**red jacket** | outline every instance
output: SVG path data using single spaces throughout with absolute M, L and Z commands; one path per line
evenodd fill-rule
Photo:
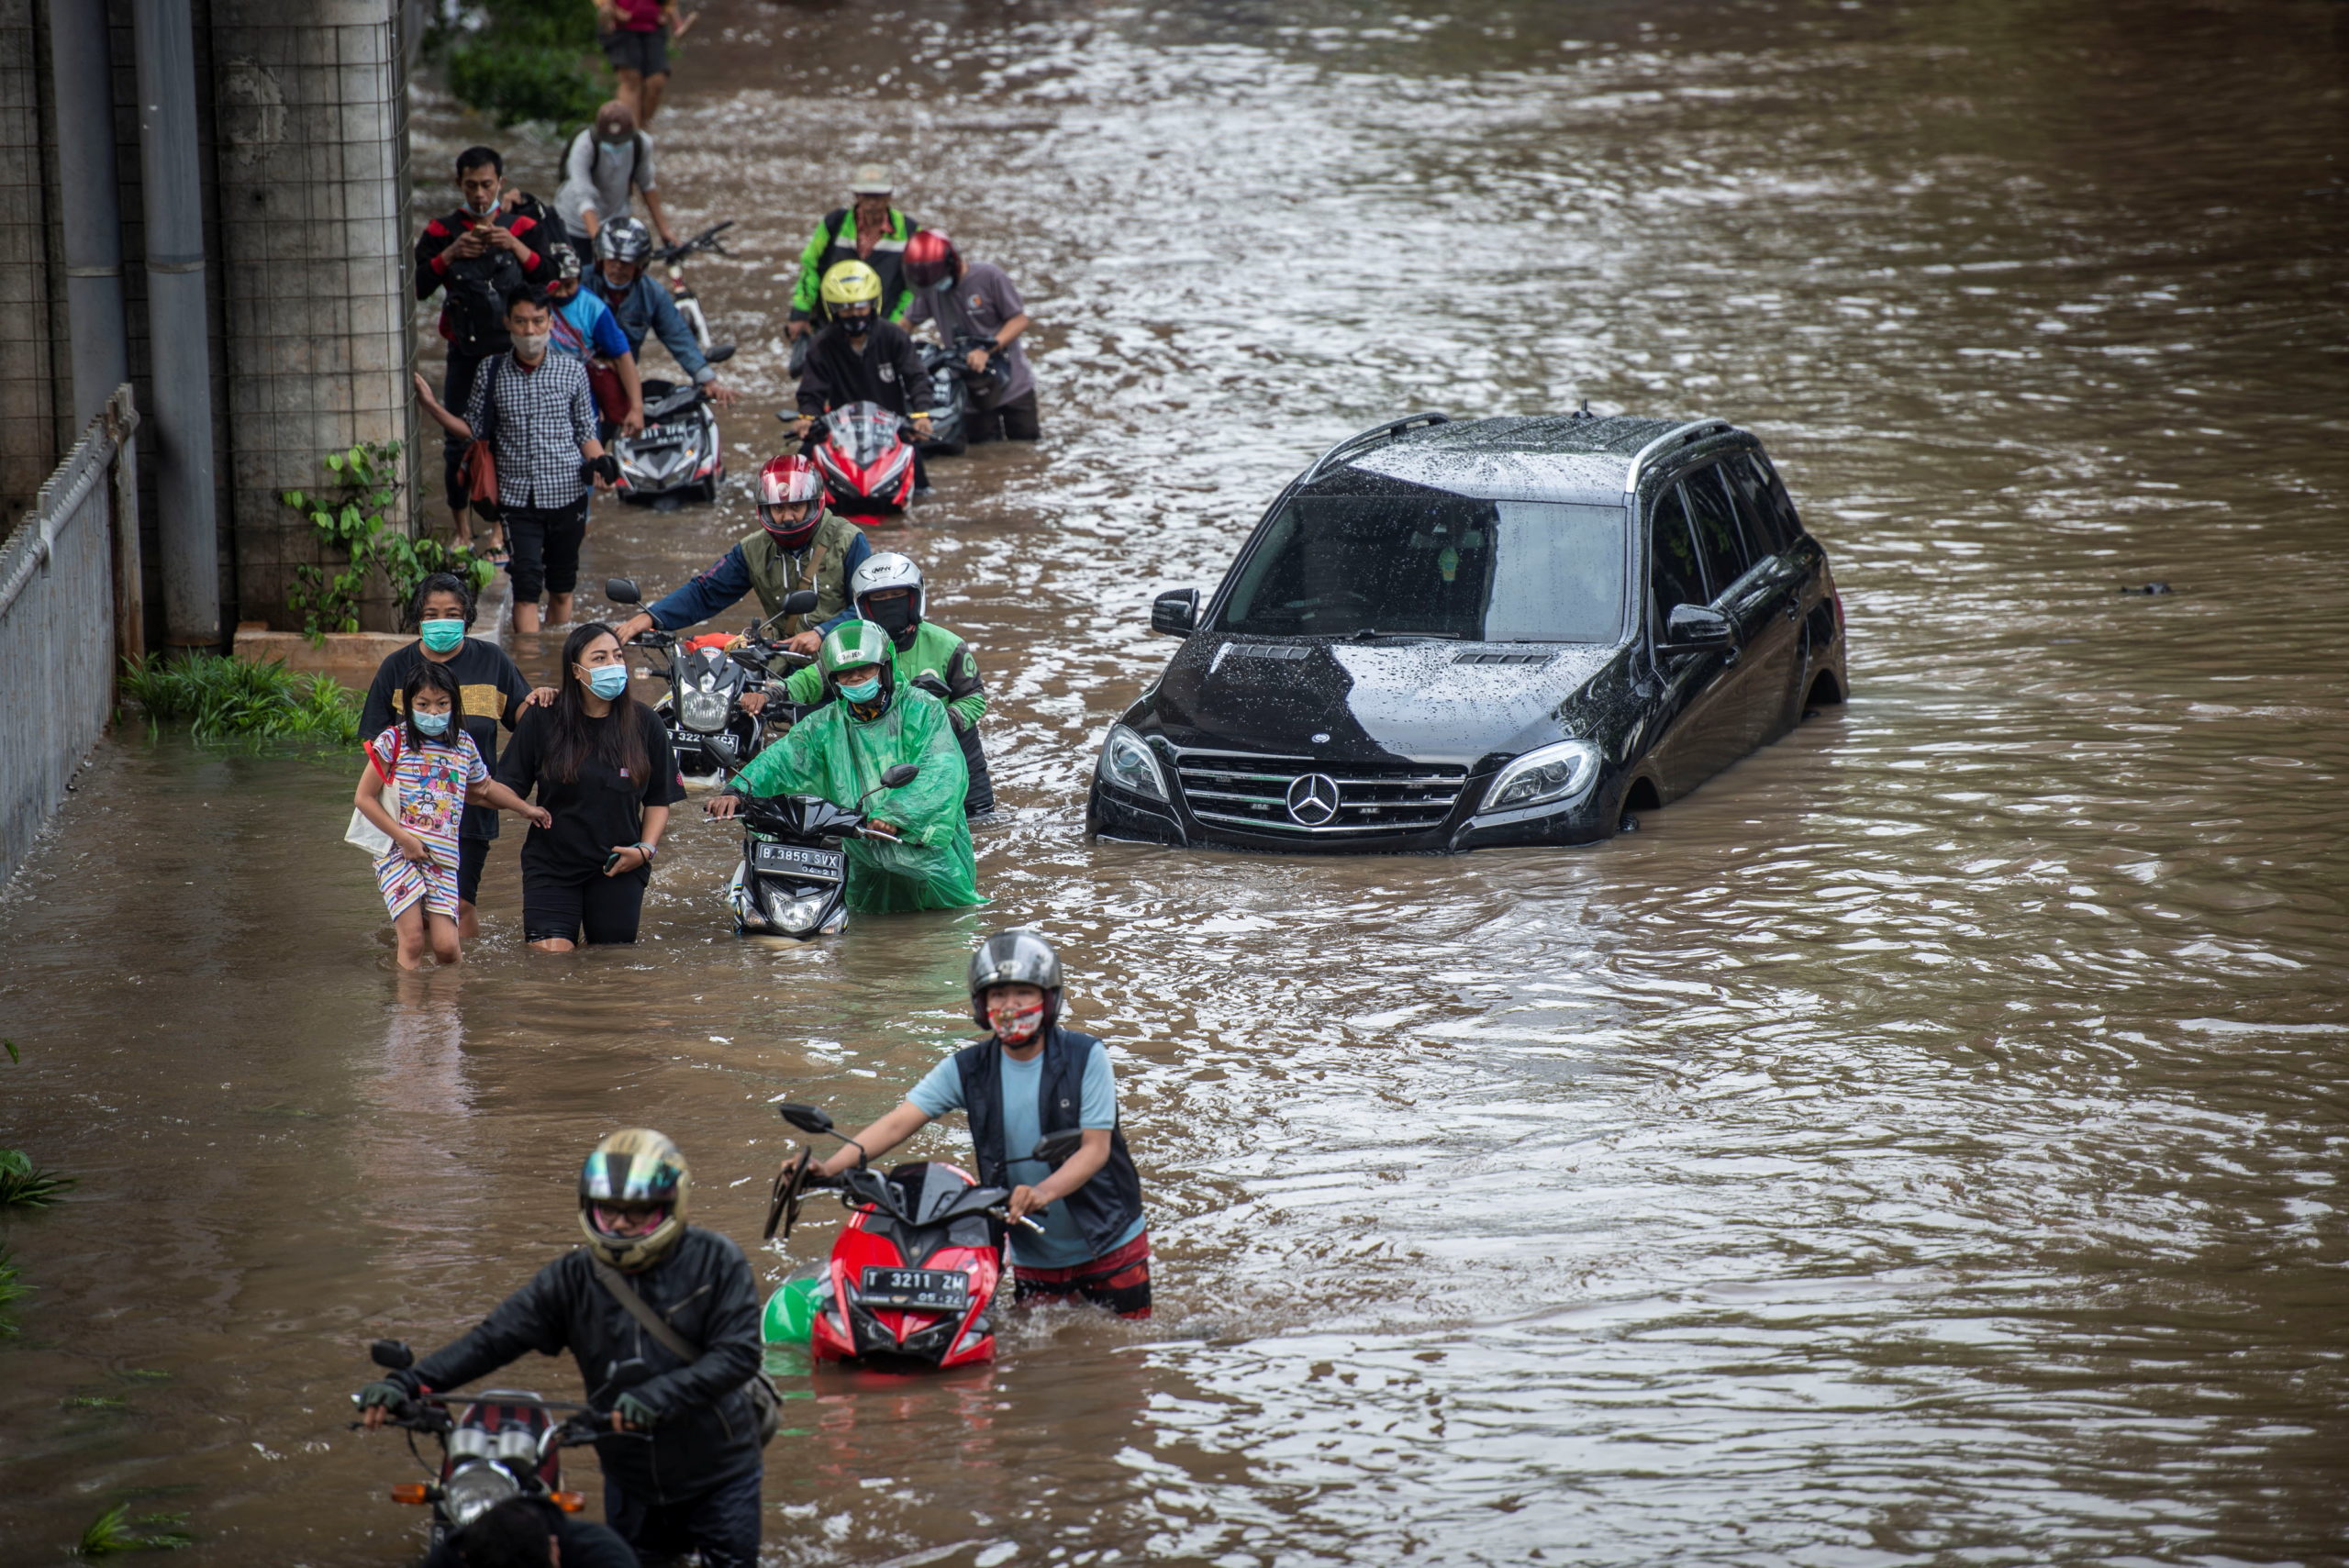
M 499 248 L 476 258 L 462 259 L 449 253 L 451 245 L 463 233 L 482 223 L 467 208 L 459 208 L 429 223 L 416 244 L 416 290 L 420 300 L 445 287 L 449 294 L 439 321 L 440 336 L 468 353 L 503 352 L 512 345 L 503 328 L 503 296 L 522 286 L 542 289 L 557 278 L 557 269 L 548 249 L 557 236 L 534 202 L 505 213 L 501 225 L 527 248 L 528 255 L 518 260 Z

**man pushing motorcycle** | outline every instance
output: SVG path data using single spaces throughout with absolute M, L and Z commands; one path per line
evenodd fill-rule
M 823 635 L 818 628 L 849 609 L 849 576 L 874 552 L 862 529 L 824 507 L 823 479 L 809 460 L 795 454 L 774 457 L 763 466 L 757 479 L 757 509 L 761 526 L 705 571 L 657 602 L 622 621 L 616 629 L 622 643 L 651 627 L 673 631 L 709 619 L 749 593 L 756 593 L 765 617 L 774 620 L 789 594 L 810 587 L 819 595 L 817 608 L 806 617 L 784 617 L 786 648 L 804 656 L 817 652 Z M 764 694 L 751 694 L 742 706 L 754 713 L 765 703 Z
M 818 659 L 828 701 L 755 757 L 705 808 L 714 819 L 736 817 L 743 797 L 805 793 L 869 815 L 867 836 L 848 840 L 845 900 L 852 912 L 883 912 L 959 907 L 985 902 L 976 890 L 974 856 L 963 806 L 969 776 L 944 705 L 918 688 L 897 686 L 891 638 L 878 625 L 861 619 L 843 622 L 824 637 Z M 881 786 L 883 773 L 903 763 L 919 770 L 911 781 L 891 791 Z
M 773 1392 L 762 1374 L 759 1307 L 750 1264 L 730 1239 L 685 1223 L 690 1173 L 681 1151 L 656 1130 L 631 1128 L 604 1139 L 586 1158 L 578 1181 L 578 1215 L 586 1243 L 547 1264 L 471 1332 L 406 1370 L 394 1371 L 359 1392 L 364 1424 L 373 1430 L 420 1396 L 457 1388 L 532 1351 L 551 1355 L 569 1350 L 579 1366 L 590 1408 L 612 1429 L 596 1441 L 608 1525 L 638 1551 L 652 1558 L 699 1551 L 704 1568 L 756 1568 L 761 1531 L 762 1446 L 773 1429 Z

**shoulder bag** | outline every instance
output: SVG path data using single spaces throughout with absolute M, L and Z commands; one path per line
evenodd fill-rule
M 462 464 L 467 497 L 473 509 L 486 521 L 495 524 L 500 518 L 499 491 L 494 446 L 497 423 L 496 394 L 498 374 L 507 355 L 502 353 L 492 357 L 485 368 L 490 378 L 484 395 L 484 413 L 489 434 L 473 439 L 466 448 Z
M 674 1354 L 689 1362 L 699 1359 L 704 1351 L 685 1339 L 637 1294 L 625 1275 L 592 1253 L 588 1259 L 599 1284 L 627 1313 Z M 755 1372 L 741 1386 L 753 1409 L 759 1442 L 763 1448 L 773 1439 L 780 1426 L 781 1396 L 763 1369 Z
M 343 838 L 345 841 L 363 850 L 373 859 L 380 859 L 393 851 L 391 838 L 354 806 Z M 371 767 L 384 782 L 381 797 L 384 807 L 395 821 L 398 821 L 400 809 L 395 784 L 375 751 L 373 741 L 363 743 L 362 749 Z M 398 766 L 400 741 L 398 731 L 395 729 L 391 768 Z

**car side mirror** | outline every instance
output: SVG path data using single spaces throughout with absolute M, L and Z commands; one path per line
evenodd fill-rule
M 636 605 L 641 602 L 639 587 L 634 579 L 616 577 L 607 580 L 605 585 L 605 595 L 607 601 L 615 604 Z
M 1084 1134 L 1081 1129 L 1064 1129 L 1043 1135 L 1033 1148 L 1030 1158 L 1038 1161 L 1059 1162 L 1076 1152 L 1082 1146 Z
M 801 1103 L 776 1101 L 775 1106 L 781 1118 L 801 1131 L 818 1135 L 830 1135 L 834 1129 L 829 1115 L 819 1107 Z
M 1200 596 L 1197 589 L 1183 589 L 1159 595 L 1152 603 L 1151 624 L 1152 632 L 1186 637 L 1197 628 Z
M 893 790 L 900 788 L 911 783 L 919 775 L 921 770 L 917 764 L 902 763 L 892 766 L 882 773 L 879 781 L 882 787 Z
M 371 1360 L 378 1366 L 392 1371 L 406 1371 L 414 1365 L 415 1358 L 412 1350 L 405 1342 L 395 1340 L 378 1340 L 371 1343 L 369 1351 Z
M 817 590 L 802 589 L 787 595 L 781 602 L 779 614 L 783 616 L 804 616 L 815 610 L 820 598 Z
M 1670 656 L 1730 648 L 1735 643 L 1734 629 L 1727 615 L 1708 606 L 1685 603 L 1675 606 L 1666 617 L 1665 635 L 1657 651 Z

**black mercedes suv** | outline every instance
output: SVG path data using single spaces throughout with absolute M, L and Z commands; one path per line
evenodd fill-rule
M 1283 851 L 1423 851 L 1601 840 L 1616 832 L 1627 811 L 1665 805 L 1847 691 L 1842 614 L 1822 547 L 1808 534 L 1758 439 L 1720 419 L 1680 422 L 1583 414 L 1458 420 L 1426 413 L 1380 425 L 1333 446 L 1279 495 L 1203 609 L 1197 589 L 1160 595 L 1151 624 L 1186 639 L 1162 674 L 1108 731 L 1097 762 L 1086 814 L 1092 832 L 1115 839 Z

